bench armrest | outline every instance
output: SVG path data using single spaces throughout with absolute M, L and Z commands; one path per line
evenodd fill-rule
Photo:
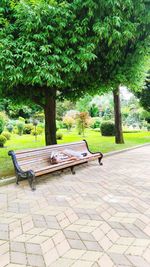
M 35 175 L 34 171 L 30 170 L 26 171 L 23 171 L 19 165 L 14 151 L 12 150 L 8 152 L 8 155 L 11 156 L 15 170 L 16 176 L 17 178 L 16 183 L 18 184 L 19 179 L 22 178 L 27 178 L 30 186 L 32 190 L 35 190 Z
M 10 150 L 8 153 L 9 156 L 11 156 L 16 173 L 17 172 L 23 172 L 23 171 L 20 167 L 17 160 L 15 153 L 13 150 Z
M 84 139 L 83 138 L 84 143 L 85 141 L 86 147 L 89 153 L 94 154 L 98 154 L 99 153 L 102 159 L 103 155 L 100 151 L 98 152 L 91 152 L 88 145 L 87 141 Z

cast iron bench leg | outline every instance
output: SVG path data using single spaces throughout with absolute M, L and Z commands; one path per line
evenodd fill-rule
M 103 163 L 101 161 L 103 157 L 99 157 L 101 158 L 98 158 L 99 165 L 103 165 Z
M 35 175 L 33 171 L 27 171 L 27 178 L 30 186 L 32 190 L 32 191 L 36 190 L 35 179 Z
M 74 167 L 72 165 L 71 167 L 71 172 L 74 176 L 75 172 Z

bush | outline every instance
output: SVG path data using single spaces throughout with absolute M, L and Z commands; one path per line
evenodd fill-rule
M 5 144 L 7 140 L 5 136 L 4 135 L 0 135 L 0 147 L 4 147 L 4 143 Z
M 60 132 L 56 132 L 56 139 L 58 140 L 62 140 L 63 138 L 63 134 Z
M 114 123 L 110 121 L 105 121 L 107 122 L 102 122 L 101 125 L 100 129 L 101 131 L 102 136 L 114 136 L 115 134 L 115 127 Z
M 23 134 L 31 134 L 31 133 L 33 129 L 33 125 L 31 124 L 26 124 L 24 125 Z
M 1 111 L 0 113 L 0 134 L 3 132 L 5 124 L 5 116 Z
M 82 134 L 84 137 L 85 128 L 87 128 L 90 122 L 90 118 L 88 113 L 86 112 L 79 112 L 81 113 L 77 114 L 76 119 L 76 125 L 78 132 L 79 136 L 80 135 Z
M 41 127 L 37 127 L 36 130 L 34 129 L 31 131 L 32 135 L 37 136 L 37 135 L 41 135 L 43 132 L 43 128 Z
M 38 126 L 37 129 L 38 135 L 41 135 L 43 132 L 43 127 Z
M 147 124 L 147 130 L 150 131 L 150 124 Z
M 8 132 L 12 133 L 13 129 L 13 125 L 12 124 L 8 124 L 6 127 L 8 131 Z
M 75 122 L 75 120 L 70 116 L 65 115 L 63 118 L 63 122 L 65 125 L 67 129 L 67 130 L 71 130 L 71 129 L 73 126 Z
M 6 137 L 7 140 L 10 140 L 11 138 L 11 134 L 8 132 L 3 132 L 3 134 L 2 135 Z
M 20 135 L 24 134 L 23 133 L 24 128 L 25 124 L 21 121 L 18 121 L 17 126 L 19 136 Z
M 100 118 L 91 118 L 90 121 L 90 127 L 93 129 L 100 128 L 101 123 Z

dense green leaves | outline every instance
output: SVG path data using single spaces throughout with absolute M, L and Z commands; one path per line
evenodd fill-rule
M 91 36 L 88 36 L 88 17 L 78 18 L 77 14 L 82 11 L 82 4 L 79 9 L 79 4 L 76 0 L 71 4 L 60 1 L 58 3 L 54 1 L 22 1 L 11 10 L 14 12 L 15 21 L 12 26 L 11 23 L 5 27 L 1 33 L 0 52 L 0 64 L 2 69 L 0 78 L 3 82 L 7 81 L 11 86 L 19 84 L 46 87 L 55 87 L 58 89 L 62 87 L 70 86 L 75 73 L 81 72 L 81 70 L 87 68 L 87 63 L 95 58 L 93 51 L 95 47 Z
M 150 112 L 150 70 L 146 78 L 145 85 L 142 90 L 138 91 L 137 93 L 136 91 L 136 95 L 139 99 L 141 104 L 144 108 L 146 110 L 149 112 Z
M 57 88 L 62 95 L 74 97 L 84 92 L 84 87 L 88 88 L 98 88 L 106 90 L 106 87 L 111 88 L 119 84 L 125 84 L 136 88 L 142 78 L 140 64 L 142 68 L 147 60 L 146 56 L 149 37 L 150 14 L 144 0 L 129 0 L 121 1 L 111 0 L 107 1 L 87 0 L 60 1 L 48 0 L 37 0 L 8 1 L 2 0 L 3 4 L 0 12 L 2 20 L 7 22 L 2 27 L 0 35 L 1 39 L 0 44 L 0 79 L 4 85 L 11 86 L 15 86 L 19 84 L 33 86 L 34 88 L 43 87 Z

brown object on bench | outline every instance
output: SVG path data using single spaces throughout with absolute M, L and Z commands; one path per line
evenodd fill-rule
M 9 150 L 8 155 L 12 157 L 12 160 L 14 165 L 16 176 L 16 182 L 18 185 L 19 179 L 23 178 L 27 178 L 30 186 L 34 191 L 35 189 L 35 177 L 50 173 L 56 171 L 65 169 L 70 167 L 71 169 L 72 174 L 75 174 L 74 167 L 74 166 L 82 164 L 87 162 L 91 160 L 98 159 L 99 164 L 102 165 L 101 161 L 103 156 L 104 155 L 100 152 L 94 153 L 90 152 L 86 140 L 82 141 L 58 145 L 52 145 L 39 148 L 20 151 L 10 151 Z M 86 156 L 76 159 L 63 161 L 56 164 L 51 164 L 50 161 L 50 156 L 52 152 L 58 151 L 60 152 L 64 150 L 65 149 L 70 149 L 75 151 L 81 153 L 85 154 Z

